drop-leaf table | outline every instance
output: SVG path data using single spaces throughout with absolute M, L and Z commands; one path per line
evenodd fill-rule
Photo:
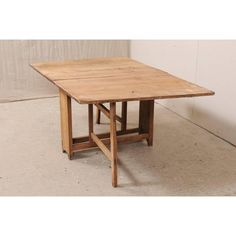
M 67 153 L 70 160 L 75 152 L 95 147 L 99 147 L 111 162 L 112 172 L 112 183 L 113 187 L 117 187 L 117 165 L 118 161 L 117 152 L 117 142 L 123 142 L 147 140 L 147 145 L 152 146 L 153 142 L 154 110 L 154 99 L 161 99 L 213 95 L 214 92 L 179 78 L 161 70 L 146 65 L 126 57 L 113 57 L 111 58 L 100 58 L 79 60 L 35 63 L 31 64 L 33 68 L 59 88 L 61 117 L 61 126 L 62 150 Z M 88 105 L 88 128 L 89 132 L 88 136 L 82 137 L 72 137 L 72 121 L 71 98 L 75 100 L 79 103 Z M 139 101 L 139 123 L 137 128 L 131 129 L 127 129 L 127 101 Z M 100 123 L 101 111 L 110 121 L 110 133 L 95 134 L 93 127 L 93 106 L 97 106 L 97 111 L 96 124 Z M 121 116 L 117 115 L 116 110 L 116 102 L 122 102 Z M 121 122 L 121 129 L 117 130 L 116 122 Z M 103 103 L 109 103 L 109 110 Z

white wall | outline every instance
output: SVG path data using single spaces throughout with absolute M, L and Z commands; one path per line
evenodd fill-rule
M 31 68 L 28 64 L 35 62 L 54 60 L 69 60 L 95 57 L 110 56 L 127 56 L 129 52 L 129 42 L 125 40 L 0 40 L 0 102 L 22 99 L 36 97 L 48 96 L 57 94 L 57 88 L 54 86 Z
M 169 41 L 165 40 L 134 40 L 131 41 L 130 52 L 131 57 L 150 65 L 165 70 L 186 80 L 199 84 L 216 92 L 215 96 L 210 97 L 188 98 L 174 99 L 159 101 L 174 111 L 231 142 L 236 145 L 236 41 L 204 40 L 205 41 L 191 40 L 173 40 Z

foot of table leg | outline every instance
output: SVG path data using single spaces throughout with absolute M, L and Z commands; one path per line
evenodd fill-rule
M 68 159 L 71 160 L 73 159 L 73 154 L 68 154 Z
M 116 103 L 112 102 L 111 104 L 110 102 L 110 144 L 111 158 L 112 176 L 112 185 L 113 187 L 117 187 L 117 145 L 116 128 Z
M 153 134 L 154 116 L 154 100 L 149 100 L 147 101 L 140 101 L 139 116 L 139 132 L 140 134 L 144 133 L 148 133 L 148 137 L 147 140 L 148 146 L 152 146 L 153 144 Z
M 64 151 L 68 154 L 69 158 L 69 160 L 72 155 L 72 124 L 71 105 L 71 98 L 61 90 L 59 91 L 60 99 L 60 104 L 61 122 L 61 131 L 62 145 L 62 149 L 64 153 Z

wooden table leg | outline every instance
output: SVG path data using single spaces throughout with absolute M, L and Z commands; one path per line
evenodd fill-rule
M 88 107 L 88 116 L 89 130 L 88 128 L 89 132 L 89 142 L 92 143 L 93 141 L 91 137 L 91 133 L 93 133 L 93 104 L 89 104 Z
M 99 108 L 97 108 L 96 119 L 96 123 L 99 124 L 100 124 L 101 116 L 101 112 Z
M 117 187 L 117 144 L 116 127 L 116 104 L 117 103 L 114 102 L 110 103 L 110 147 L 111 157 L 112 175 L 112 185 L 113 187 Z
M 139 116 L 139 132 L 140 134 L 144 133 L 148 133 L 149 135 L 149 137 L 147 139 L 148 146 L 152 146 L 153 144 L 153 135 L 154 117 L 154 100 L 149 100 L 145 101 L 140 101 Z
M 122 120 L 121 125 L 121 130 L 124 131 L 127 129 L 127 102 L 122 102 L 122 109 L 121 116 Z
M 62 147 L 63 151 L 67 153 L 70 160 L 72 159 L 72 124 L 71 105 L 71 98 L 61 90 L 59 91 L 60 99 L 60 104 L 61 122 L 61 129 Z

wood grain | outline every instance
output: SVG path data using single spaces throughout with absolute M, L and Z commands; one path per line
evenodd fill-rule
M 147 134 L 133 134 L 131 135 L 117 136 L 117 143 L 123 143 L 136 142 L 141 141 L 148 138 L 149 135 Z M 101 148 L 94 142 L 89 142 L 87 136 L 87 140 L 80 143 L 73 143 L 72 148 L 73 152 L 83 151 L 88 149 L 95 148 Z M 96 135 L 97 138 L 101 140 L 104 145 L 107 145 L 111 143 L 111 141 L 109 137 L 104 137 L 106 138 L 99 137 L 99 135 Z M 109 135 L 110 137 L 110 134 Z
M 148 146 L 152 146 L 153 142 L 153 133 L 154 115 L 154 100 L 149 100 L 151 101 L 140 101 L 139 114 L 139 132 L 140 134 L 147 133 L 148 135 L 147 141 L 148 145 Z
M 32 67 L 48 79 L 52 81 L 62 80 L 79 79 L 90 79 L 109 78 L 118 79 L 125 76 L 130 76 L 130 74 L 137 75 L 141 74 L 154 73 L 159 75 L 166 74 L 166 72 L 150 67 L 147 72 L 147 66 L 139 62 L 130 59 L 126 57 L 111 57 L 109 58 L 100 58 L 83 60 L 71 61 L 46 62 L 44 63 L 35 63 L 31 64 Z
M 63 151 L 66 151 L 70 160 L 72 157 L 72 124 L 71 105 L 71 98 L 65 94 L 62 90 L 59 91 L 60 99 L 60 107 L 61 113 L 60 111 L 61 117 L 61 129 L 62 147 Z
M 112 185 L 113 187 L 117 187 L 117 158 L 118 160 L 117 153 L 117 144 L 116 127 L 116 103 L 110 103 L 110 147 L 111 157 L 112 175 Z
M 127 102 L 122 102 L 121 118 L 122 119 L 121 126 L 121 130 L 125 131 L 127 128 Z
M 93 132 L 93 106 L 94 105 L 90 104 L 88 106 L 88 125 L 89 137 L 89 141 L 92 142 L 92 138 L 91 135 Z
M 101 120 L 101 112 L 99 108 L 97 108 L 96 111 L 96 124 L 100 124 Z
M 130 134 L 137 133 L 139 132 L 139 128 L 131 128 L 133 129 L 120 130 L 116 132 L 117 138 L 121 135 L 125 135 Z M 84 142 L 89 140 L 89 136 L 83 136 L 81 137 L 77 137 L 73 138 L 73 143 Z M 97 134 L 95 135 L 99 138 L 108 138 L 110 137 L 110 133 L 99 133 L 101 134 Z
M 32 65 L 36 70 L 80 103 L 94 104 L 99 103 L 124 101 L 143 100 L 149 100 L 171 98 L 200 96 L 213 95 L 214 92 L 192 83 L 188 82 L 161 70 L 150 67 L 141 63 L 125 57 L 115 57 L 110 58 L 103 58 L 75 61 L 60 62 L 38 63 Z
M 102 111 L 105 116 L 110 119 L 110 113 L 109 109 L 108 109 L 102 104 L 95 104 L 100 111 Z M 122 122 L 122 118 L 117 115 L 116 116 L 116 120 L 120 122 L 121 124 Z
M 109 150 L 101 140 L 93 133 L 91 133 L 92 140 L 93 140 L 100 149 L 111 162 L 111 152 Z

